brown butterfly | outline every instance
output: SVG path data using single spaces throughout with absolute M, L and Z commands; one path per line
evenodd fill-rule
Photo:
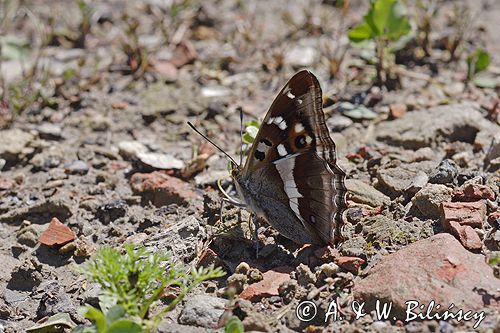
M 248 209 L 258 217 L 263 218 L 281 234 L 296 243 L 305 244 L 333 245 L 341 239 L 341 228 L 343 224 L 343 213 L 346 208 L 345 172 L 336 164 L 336 152 L 335 145 L 329 134 L 322 108 L 322 90 L 316 77 L 310 71 L 304 70 L 294 75 L 276 97 L 265 117 L 249 153 L 244 167 L 235 166 L 232 173 L 239 196 Z

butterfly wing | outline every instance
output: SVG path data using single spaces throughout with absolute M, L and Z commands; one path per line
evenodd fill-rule
M 322 93 L 319 83 L 314 75 L 305 70 L 294 75 L 277 96 L 264 119 L 250 151 L 242 173 L 244 177 L 253 178 L 260 173 L 265 175 L 268 181 L 278 178 L 282 193 L 271 187 L 275 191 L 275 195 L 263 200 L 277 201 L 293 212 L 292 218 L 296 218 L 293 224 L 281 220 L 275 213 L 283 210 L 275 210 L 264 212 L 270 224 L 285 236 L 296 233 L 289 230 L 279 230 L 296 226 L 299 230 L 310 234 L 309 240 L 319 239 L 315 243 L 334 243 L 338 238 L 343 221 L 342 215 L 346 205 L 346 189 L 344 184 L 345 174 L 336 164 L 336 154 L 335 145 L 329 134 L 322 109 Z M 265 186 L 261 186 L 260 194 L 265 195 Z M 253 198 L 254 205 L 259 205 L 259 199 Z M 261 205 L 260 209 L 266 209 L 269 205 Z M 274 207 L 279 203 L 273 202 Z

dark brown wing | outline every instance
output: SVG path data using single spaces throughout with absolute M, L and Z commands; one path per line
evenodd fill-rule
M 343 224 L 343 212 L 346 207 L 346 189 L 344 184 L 345 174 L 336 164 L 336 154 L 335 145 L 329 134 L 325 121 L 322 106 L 322 92 L 318 81 L 314 75 L 308 71 L 304 70 L 294 75 L 280 92 L 274 101 L 263 122 L 248 156 L 243 173 L 251 173 L 260 168 L 275 166 L 283 182 L 284 189 L 289 198 L 289 204 L 300 222 L 308 229 L 313 228 L 325 243 L 333 243 L 339 239 L 341 228 Z

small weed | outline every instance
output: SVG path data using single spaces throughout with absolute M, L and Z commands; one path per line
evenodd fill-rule
M 147 252 L 144 248 L 134 249 L 132 245 L 125 245 L 125 253 L 121 254 L 118 250 L 110 248 L 103 248 L 92 258 L 83 265 L 82 272 L 87 276 L 89 280 L 100 284 L 102 289 L 99 299 L 100 310 L 88 305 L 81 309 L 82 315 L 94 322 L 91 327 L 77 327 L 74 332 L 84 333 L 141 332 L 149 332 L 157 326 L 165 314 L 173 309 L 189 292 L 203 281 L 220 277 L 225 274 L 221 269 L 212 267 L 187 270 L 179 266 L 172 264 L 167 256 Z M 153 314 L 152 307 L 158 304 L 166 288 L 175 288 L 179 290 L 177 296 L 163 309 Z
M 478 74 L 488 68 L 490 64 L 490 54 L 485 50 L 480 48 L 474 52 L 469 55 L 466 60 L 467 62 L 467 70 L 466 83 L 473 82 L 476 86 L 484 88 L 494 88 L 496 85 L 496 81 L 492 78 L 485 76 L 479 76 Z
M 364 17 L 362 22 L 348 32 L 349 39 L 354 43 L 358 43 L 370 40 L 375 41 L 376 57 L 376 62 L 377 84 L 382 85 L 386 85 L 387 81 L 390 77 L 390 66 L 385 64 L 387 56 L 392 54 L 394 50 L 390 48 L 390 43 L 396 43 L 404 36 L 408 35 L 412 30 L 406 15 L 406 9 L 400 0 L 375 0 L 371 2 L 369 11 Z

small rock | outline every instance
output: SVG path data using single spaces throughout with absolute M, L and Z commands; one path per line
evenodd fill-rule
M 235 273 L 227 278 L 227 284 L 228 288 L 233 288 L 236 294 L 240 294 L 243 290 L 247 282 L 247 277 L 245 274 L 241 274 Z
M 43 123 L 37 127 L 37 131 L 39 132 L 39 136 L 43 139 L 52 140 L 57 140 L 61 138 L 62 130 L 60 126 L 60 125 L 55 124 L 51 123 Z
M 379 168 L 377 171 L 378 189 L 390 197 L 395 198 L 405 193 L 410 186 L 416 176 L 420 172 L 429 172 L 436 167 L 436 163 L 432 161 L 422 161 L 420 162 L 415 162 L 395 167 L 385 168 Z
M 429 182 L 436 184 L 443 184 L 452 183 L 455 178 L 457 177 L 458 173 L 458 168 L 456 164 L 453 160 L 449 159 L 444 159 L 439 165 L 429 176 Z
M 484 221 L 486 216 L 486 206 L 484 201 L 479 201 L 475 202 L 443 202 L 441 205 L 441 222 L 444 228 L 447 229 L 450 227 L 450 222 L 453 221 L 457 222 L 461 225 L 468 225 L 472 227 L 482 227 Z
M 170 60 L 171 63 L 178 68 L 183 67 L 184 65 L 192 63 L 198 56 L 197 52 L 192 43 L 188 41 L 183 41 L 177 45 Z
M 365 260 L 361 258 L 355 257 L 341 256 L 335 260 L 335 263 L 340 267 L 345 270 L 354 274 L 357 274 L 360 268 L 365 262 Z
M 40 243 L 49 246 L 58 245 L 62 245 L 67 243 L 75 239 L 76 239 L 76 234 L 67 226 L 62 223 L 55 217 L 53 217 L 48 227 L 42 234 L 38 240 Z
M 247 275 L 250 270 L 250 268 L 249 264 L 245 262 L 241 262 L 235 269 L 235 273 L 242 274 L 243 274 Z
M 413 203 L 423 216 L 431 218 L 437 218 L 441 215 L 440 208 L 441 203 L 444 202 L 451 201 L 452 195 L 452 190 L 446 186 L 439 184 L 426 184 L 420 191 L 416 193 L 412 200 Z
M 469 183 L 471 184 L 466 184 L 463 188 L 457 189 L 454 193 L 457 200 L 464 201 L 475 201 L 483 199 L 495 200 L 495 193 L 487 185 L 475 184 Z
M 244 329 L 245 332 L 271 332 L 272 330 L 267 320 L 266 316 L 265 316 L 261 313 L 256 312 L 252 312 L 245 317 L 242 322 Z
M 373 187 L 359 180 L 353 179 L 346 179 L 345 183 L 350 195 L 350 200 L 355 202 L 369 205 L 373 207 L 388 205 L 390 202 L 390 198 Z
M 291 279 L 286 281 L 279 285 L 278 290 L 279 296 L 281 296 L 283 300 L 284 303 L 287 304 L 294 300 L 296 294 L 299 287 L 297 281 Z
M 66 165 L 65 166 L 65 171 L 66 173 L 75 175 L 75 174 L 79 175 L 83 175 L 87 174 L 89 170 L 89 166 L 86 162 L 81 160 L 78 160 Z
M 0 175 L 0 191 L 5 190 L 10 190 L 14 188 L 16 184 L 16 182 L 12 179 L 11 178 L 6 176 Z
M 429 179 L 429 178 L 425 172 L 419 171 L 415 176 L 406 190 L 406 192 L 412 195 L 416 194 L 419 191 L 428 183 Z
M 250 283 L 254 283 L 259 282 L 263 280 L 263 276 L 261 272 L 256 268 L 251 268 L 247 275 L 248 277 L 248 282 Z
M 443 313 L 452 302 L 456 309 L 478 310 L 489 306 L 498 308 L 498 290 L 500 290 L 500 280 L 493 277 L 493 270 L 485 261 L 483 255 L 475 254 L 468 251 L 452 236 L 448 234 L 439 234 L 429 238 L 418 241 L 396 252 L 385 257 L 369 271 L 367 276 L 356 283 L 353 289 L 353 295 L 354 299 L 366 301 L 365 308 L 367 312 L 375 309 L 376 300 L 383 302 L 392 302 L 393 308 L 392 313 L 398 318 L 405 318 L 408 300 L 415 300 L 422 304 L 428 304 L 432 300 L 441 306 L 437 313 Z M 490 294 L 492 297 L 483 297 Z
M 494 228 L 496 229 L 500 229 L 500 211 L 498 211 L 490 214 L 487 219 L 488 223 Z
M 27 154 L 32 153 L 35 149 L 28 147 L 29 143 L 34 140 L 34 135 L 16 128 L 17 129 L 3 130 L 0 136 L 0 159 L 4 159 L 7 166 L 12 165 Z
M 407 109 L 407 108 L 406 104 L 398 103 L 394 103 L 389 106 L 390 113 L 391 119 L 395 119 L 400 118 L 406 113 Z
M 176 169 L 177 170 L 184 168 L 184 162 L 168 154 L 154 153 L 140 153 L 136 155 L 140 162 L 141 162 L 147 166 L 157 169 L 164 170 Z
M 102 205 L 97 209 L 96 216 L 102 223 L 106 225 L 115 220 L 121 217 L 125 216 L 126 211 L 127 207 L 127 203 L 124 200 L 120 199 Z
M 326 124 L 327 122 L 327 127 L 333 132 L 340 132 L 347 128 L 351 126 L 354 122 L 353 120 L 347 117 L 340 114 L 334 114 L 334 115 L 327 119 Z
M 305 287 L 310 284 L 315 284 L 316 282 L 316 277 L 309 267 L 303 264 L 301 264 L 296 268 L 297 274 L 297 280 L 299 284 L 300 285 Z
M 317 61 L 318 56 L 318 52 L 316 48 L 309 46 L 304 46 L 300 45 L 293 48 L 286 52 L 284 62 L 292 66 L 302 67 L 306 67 L 310 66 Z
M 43 294 L 40 301 L 37 311 L 37 315 L 40 317 L 46 317 L 51 316 L 55 314 L 63 312 L 68 313 L 76 313 L 76 308 L 68 295 L 60 285 L 57 281 L 52 281 L 46 282 L 39 286 L 38 290 L 43 290 Z
M 179 179 L 160 171 L 156 171 L 151 173 L 137 173 L 133 174 L 130 180 L 131 187 L 135 193 L 139 194 L 143 197 L 143 201 L 152 202 L 156 207 L 160 207 L 166 205 L 174 203 L 179 204 L 186 204 L 191 200 L 199 196 L 189 188 L 189 184 Z
M 179 317 L 179 323 L 185 325 L 191 325 L 209 328 L 216 328 L 220 317 L 224 313 L 227 302 L 228 301 L 224 299 L 206 295 L 196 295 L 191 300 L 187 301 Z
M 118 143 L 118 145 L 119 153 L 126 159 L 136 159 L 138 154 L 143 153 L 147 153 L 148 149 L 145 145 L 138 141 L 122 141 Z
M 482 248 L 482 244 L 481 240 L 478 235 L 472 227 L 468 225 L 462 225 L 454 220 L 449 223 L 449 228 L 451 232 L 461 243 L 466 249 L 471 250 L 479 250 Z
M 263 280 L 259 282 L 250 285 L 240 294 L 240 298 L 248 300 L 255 302 L 265 297 L 277 296 L 279 295 L 278 288 L 283 282 L 290 280 L 290 272 L 293 270 L 289 267 L 278 267 L 263 273 Z
M 335 275 L 339 271 L 339 267 L 337 264 L 333 263 L 325 263 L 319 267 L 319 273 L 325 276 L 326 277 L 331 277 Z
M 34 287 L 39 286 L 42 281 L 44 281 L 44 277 L 42 274 L 42 265 L 35 259 L 30 260 L 26 260 L 19 266 L 13 269 L 11 273 L 11 278 L 7 286 L 8 289 L 16 290 L 21 291 L 31 291 Z
M 33 224 L 29 221 L 24 220 L 19 230 L 16 235 L 19 243 L 26 245 L 30 247 L 34 247 L 38 243 L 38 239 L 42 233 L 41 226 L 43 229 L 43 226 Z
M 153 65 L 156 72 L 160 75 L 161 79 L 162 79 L 167 82 L 175 82 L 178 76 L 178 71 L 177 67 L 171 62 L 169 61 L 159 60 L 161 61 L 156 61 Z
M 489 171 L 493 172 L 496 171 L 500 166 L 500 160 L 499 162 L 500 154 L 500 134 L 497 134 L 491 141 L 491 143 L 489 149 L 488 149 L 484 160 L 485 164 L 485 169 L 487 165 L 488 172 Z

